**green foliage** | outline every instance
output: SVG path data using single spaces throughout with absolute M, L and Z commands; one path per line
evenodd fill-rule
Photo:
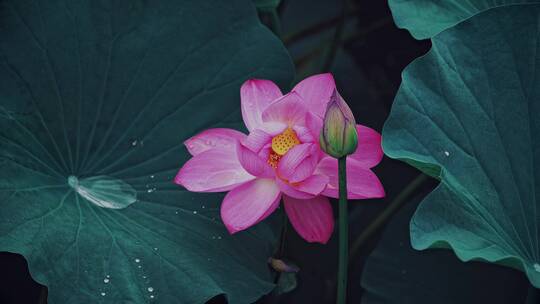
M 389 0 L 389 5 L 393 13 L 394 20 L 398 27 L 407 29 L 417 39 L 425 39 L 430 38 L 443 31 L 481 12 L 492 8 L 515 4 L 534 3 L 540 2 L 536 0 L 446 0 L 442 1 L 438 0 Z
M 259 10 L 264 11 L 276 9 L 279 5 L 281 1 L 282 0 L 252 0 L 252 1 Z
M 363 269 L 361 285 L 365 291 L 362 297 L 362 304 L 384 304 L 389 303 L 412 304 L 426 303 L 449 304 L 469 304 L 488 303 L 492 304 L 525 303 L 528 284 L 527 280 L 521 272 L 513 269 L 492 264 L 477 262 L 463 263 L 454 257 L 452 252 L 442 249 L 438 250 L 420 251 L 415 250 L 410 246 L 409 225 L 410 219 L 416 209 L 422 195 L 411 200 L 397 213 L 387 225 L 383 234 L 376 247 L 369 257 Z
M 522 5 L 497 8 L 482 13 L 434 37 L 432 50 L 407 68 L 390 116 L 383 130 L 383 148 L 388 156 L 417 164 L 419 169 L 439 167 L 441 184 L 421 204 L 411 222 L 411 241 L 415 250 L 431 247 L 450 247 L 462 261 L 479 260 L 494 262 L 523 270 L 533 285 L 540 288 L 539 214 L 540 176 L 539 158 L 540 154 L 540 85 L 537 78 L 540 58 L 537 54 L 538 22 L 540 15 L 540 5 Z
M 293 72 L 289 57 L 280 42 L 259 22 L 250 1 L 234 0 L 224 2 L 167 0 L 149 3 L 141 1 L 50 1 L 46 4 L 32 1 L 13 0 L 0 3 L 0 185 L 0 250 L 20 253 L 27 259 L 33 278 L 49 287 L 49 303 L 201 303 L 217 294 L 226 294 L 230 303 L 250 303 L 273 288 L 272 277 L 266 264 L 278 235 L 268 222 L 233 236 L 228 235 L 219 218 L 219 206 L 223 195 L 191 193 L 172 183 L 176 170 L 190 157 L 181 142 L 204 128 L 236 125 L 239 120 L 239 87 L 246 78 L 270 78 L 284 86 L 290 83 Z

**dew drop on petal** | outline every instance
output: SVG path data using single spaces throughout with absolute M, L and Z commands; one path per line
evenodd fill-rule
M 148 292 L 153 292 L 154 290 L 154 288 L 153 287 L 149 287 L 147 288 Z
M 193 214 L 197 214 L 197 211 L 193 211 Z
M 534 263 L 533 266 L 535 270 L 535 271 L 540 272 L 540 264 L 538 263 Z
M 154 297 L 154 295 L 150 295 L 150 298 L 153 299 Z
M 140 263 L 140 259 L 136 258 L 134 261 L 137 263 Z
M 447 157 L 451 155 L 450 154 L 448 151 L 444 151 L 444 153 Z
M 110 280 L 107 278 L 106 278 L 102 281 L 106 284 L 109 283 Z
M 107 294 L 105 292 L 101 292 L 101 296 L 105 296 Z

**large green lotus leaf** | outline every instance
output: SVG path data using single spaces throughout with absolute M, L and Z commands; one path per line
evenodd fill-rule
M 451 251 L 442 249 L 422 251 L 415 250 L 410 246 L 409 222 L 419 203 L 426 191 L 422 191 L 422 195 L 412 199 L 395 214 L 387 225 L 376 247 L 370 254 L 365 264 L 361 278 L 361 285 L 364 291 L 361 304 L 411 304 L 426 303 L 449 304 L 469 304 L 488 303 L 493 304 L 526 303 L 527 291 L 530 285 L 523 273 L 514 269 L 493 264 L 477 262 L 463 263 L 456 258 Z
M 540 287 L 539 215 L 540 179 L 540 85 L 537 77 L 540 67 L 537 45 L 539 32 L 540 5 L 520 5 L 493 9 L 480 14 L 434 37 L 432 51 L 412 64 L 404 72 L 402 85 L 398 92 L 391 114 L 383 130 L 383 149 L 388 156 L 409 162 L 430 175 L 437 172 L 441 183 L 421 204 L 411 222 L 411 241 L 415 250 L 431 247 L 451 247 L 461 260 L 481 260 L 498 263 L 524 270 L 535 287 Z
M 266 261 L 272 252 L 276 234 L 271 225 L 263 223 L 248 231 L 230 237 L 219 219 L 219 204 L 223 195 L 190 193 L 172 183 L 176 170 L 190 157 L 181 142 L 204 128 L 233 125 L 239 118 L 239 89 L 242 82 L 251 77 L 274 79 L 284 87 L 292 78 L 292 66 L 283 45 L 258 21 L 255 8 L 248 0 L 210 1 L 114 1 L 110 0 L 50 1 L 12 1 L 0 2 L 0 179 L 0 250 L 21 253 L 28 261 L 32 277 L 49 287 L 49 303 L 201 303 L 218 294 L 226 294 L 231 303 L 251 303 L 274 287 Z
M 395 22 L 398 27 L 407 29 L 416 39 L 425 39 L 430 38 L 443 31 L 483 11 L 493 8 L 509 5 L 529 3 L 538 3 L 538 0 L 388 0 L 391 11 Z

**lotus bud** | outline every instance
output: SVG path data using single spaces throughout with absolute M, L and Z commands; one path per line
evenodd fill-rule
M 327 107 L 320 136 L 320 145 L 322 150 L 329 155 L 335 158 L 340 158 L 354 153 L 358 144 L 358 137 L 356 127 L 356 123 L 352 111 L 337 91 L 335 89 L 327 105 Z

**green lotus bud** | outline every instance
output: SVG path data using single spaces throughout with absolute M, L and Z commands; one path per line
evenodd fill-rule
M 320 145 L 322 150 L 329 155 L 335 158 L 341 158 L 347 155 L 354 153 L 358 144 L 358 137 L 356 127 L 356 123 L 352 111 L 337 91 L 335 89 L 327 105 L 327 107 L 320 136 Z

